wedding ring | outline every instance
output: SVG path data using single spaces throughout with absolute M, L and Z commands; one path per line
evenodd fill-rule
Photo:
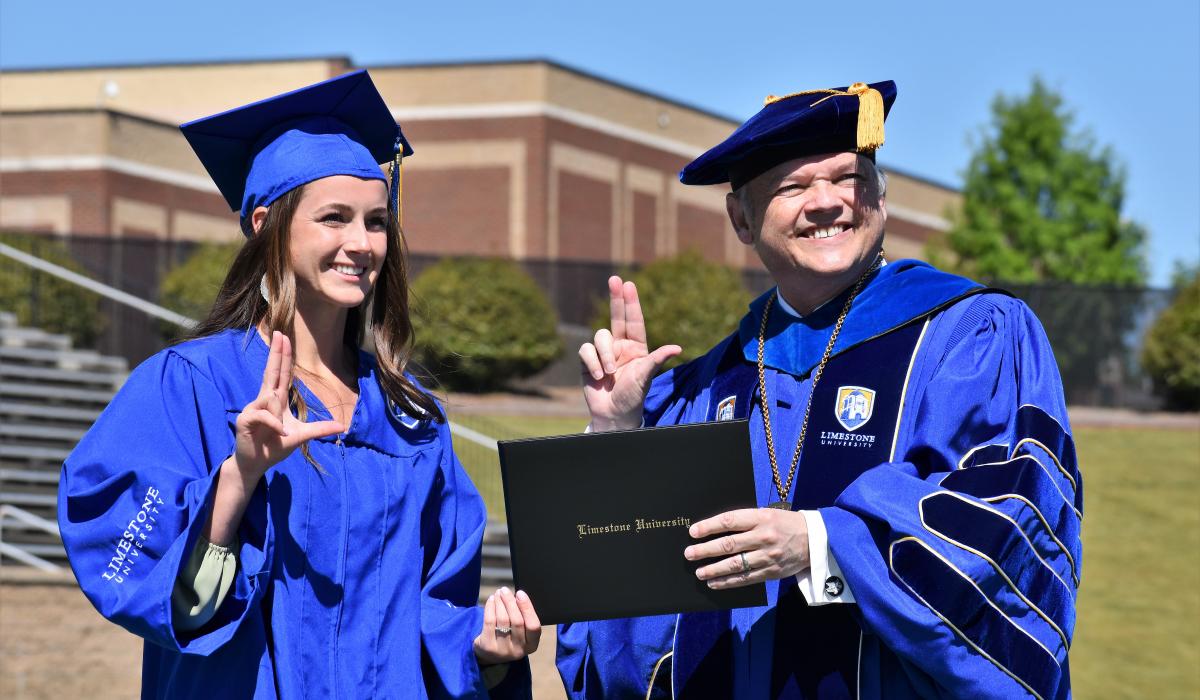
M 498 634 L 503 635 L 508 635 L 512 633 L 512 628 L 508 626 L 496 626 L 494 631 Z
M 742 552 L 740 555 L 742 569 L 742 573 L 747 573 L 751 571 L 751 568 L 747 560 L 746 553 Z

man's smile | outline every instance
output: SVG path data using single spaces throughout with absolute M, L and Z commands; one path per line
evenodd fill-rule
M 852 224 L 835 224 L 818 227 L 812 227 L 804 229 L 800 231 L 798 237 L 802 238 L 819 239 L 824 239 L 831 238 L 852 229 Z

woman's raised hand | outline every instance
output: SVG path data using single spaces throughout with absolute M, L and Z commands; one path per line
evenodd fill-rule
M 579 350 L 584 386 L 585 401 L 591 417 L 592 429 L 599 431 L 636 428 L 640 425 L 643 406 L 651 381 L 663 363 L 681 352 L 679 345 L 666 345 L 649 352 L 645 324 L 635 284 L 612 275 L 609 279 L 611 328 L 598 330 L 592 343 L 583 343 Z
M 269 354 L 258 396 L 244 407 L 236 422 L 236 443 L 235 458 L 237 465 L 245 474 L 261 476 L 270 467 L 284 459 L 303 443 L 309 440 L 339 433 L 346 429 L 343 425 L 335 421 L 302 422 L 293 415 L 289 407 L 288 394 L 292 376 L 293 361 L 290 339 L 280 332 L 273 332 Z

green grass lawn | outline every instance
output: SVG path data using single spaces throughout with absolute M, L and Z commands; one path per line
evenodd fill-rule
M 1083 574 L 1078 603 L 1078 617 L 1071 658 L 1074 693 L 1076 698 L 1200 698 L 1200 435 L 1186 431 L 1083 428 L 1076 431 L 1077 450 L 1084 480 Z M 580 432 L 587 421 L 574 417 L 479 416 L 459 415 L 453 420 L 497 438 Z M 504 517 L 503 500 L 496 454 L 456 437 L 455 448 L 484 496 L 493 517 Z
M 1077 449 L 1084 481 L 1083 576 L 1077 607 L 1078 617 L 1071 659 L 1073 682 L 1077 698 L 1200 698 L 1200 435 L 1186 431 L 1077 429 Z

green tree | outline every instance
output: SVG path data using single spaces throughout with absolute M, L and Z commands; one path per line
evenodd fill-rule
M 241 247 L 241 243 L 218 244 L 206 243 L 196 248 L 183 263 L 169 272 L 163 279 L 160 286 L 160 304 L 192 319 L 202 319 L 207 315 L 234 258 Z M 177 337 L 184 330 L 164 321 L 159 324 L 159 332 L 166 339 Z
M 445 259 L 425 270 L 413 283 L 412 290 L 417 355 L 421 364 L 449 387 L 475 391 L 497 388 L 507 381 L 532 375 L 547 367 L 562 352 L 562 343 L 557 333 L 557 317 L 546 297 L 529 276 L 512 261 L 493 259 Z
M 0 258 L 0 310 L 15 313 L 19 324 L 70 336 L 78 347 L 93 347 L 107 321 L 100 312 L 100 299 L 98 295 L 59 278 L 30 268 L 7 258 Z M 0 242 L 80 274 L 86 274 L 74 260 L 63 243 L 48 236 L 32 234 L 1 233 Z
M 670 343 L 682 346 L 682 353 L 667 363 L 668 368 L 704 354 L 733 330 L 746 312 L 750 294 L 745 288 L 737 271 L 729 267 L 707 261 L 697 252 L 689 250 L 672 257 L 657 260 L 636 271 L 622 276 L 635 282 L 646 321 L 648 345 L 652 349 Z M 594 328 L 607 327 L 610 321 L 608 300 L 607 296 L 598 301 L 593 323 Z
M 1144 230 L 1137 224 L 1120 216 L 1125 196 L 1125 174 L 1109 147 L 1098 148 L 1088 132 L 1073 130 L 1073 115 L 1065 109 L 1062 98 L 1036 78 L 1028 95 L 1010 98 L 1000 95 L 993 102 L 991 124 L 970 161 L 964 182 L 962 210 L 953 216 L 953 224 L 945 237 L 933 244 L 928 252 L 935 263 L 981 279 L 1020 283 L 1056 281 L 1084 284 L 1140 285 L 1145 279 Z
M 1193 272 L 1191 280 L 1183 285 L 1173 303 L 1156 320 L 1147 334 L 1141 355 L 1142 365 L 1155 384 L 1156 389 L 1166 400 L 1168 407 L 1185 410 L 1200 410 L 1200 275 Z

